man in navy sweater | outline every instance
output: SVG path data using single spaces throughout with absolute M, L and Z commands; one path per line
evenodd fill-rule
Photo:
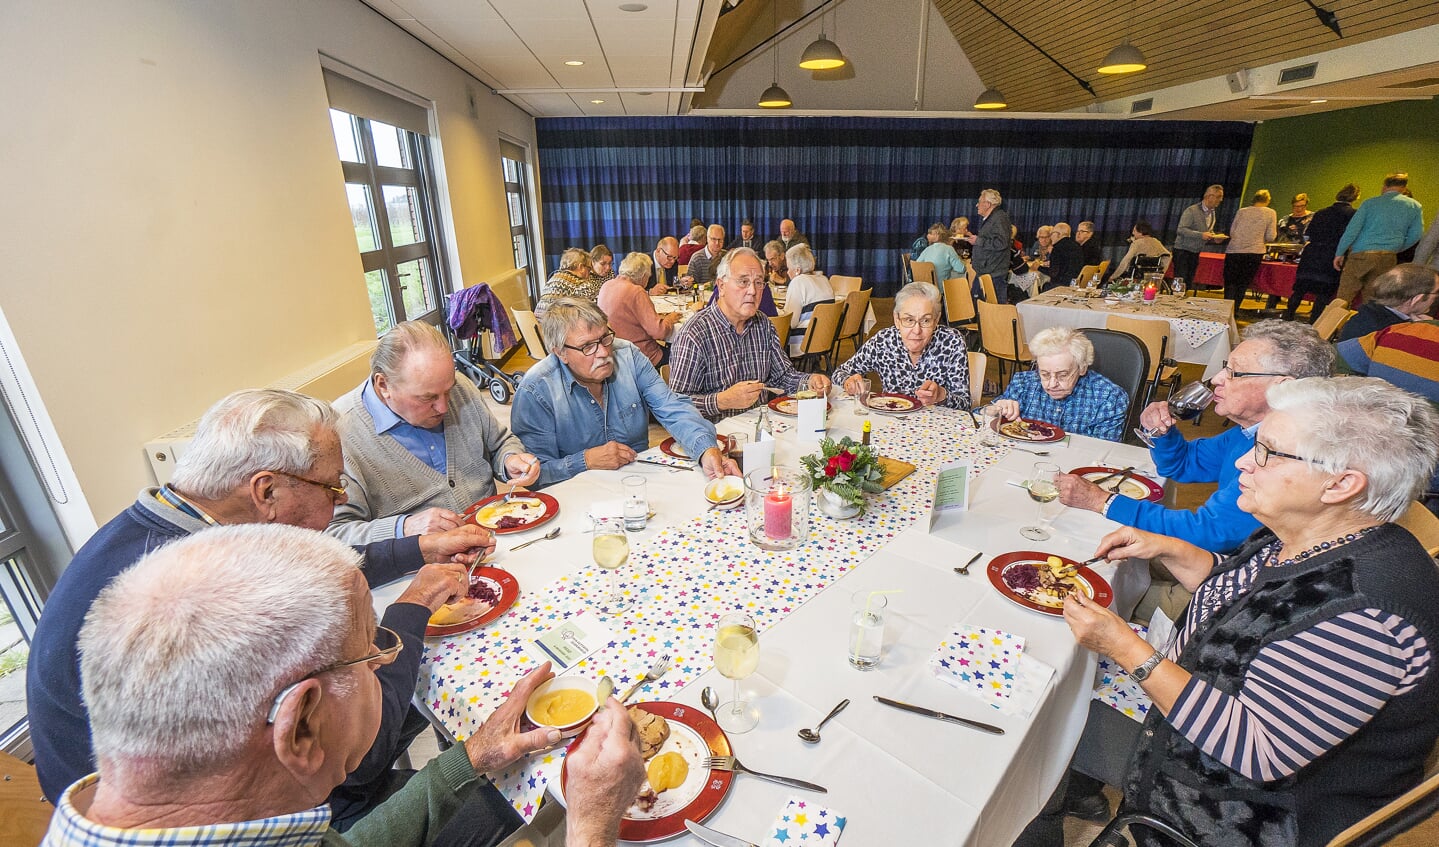
M 1217 436 L 1188 442 L 1174 427 L 1176 421 L 1165 402 L 1154 402 L 1141 413 L 1141 424 L 1157 434 L 1152 454 L 1159 474 L 1179 483 L 1218 482 L 1219 488 L 1199 509 L 1192 511 L 1168 508 L 1161 504 L 1118 496 L 1074 475 L 1062 475 L 1059 481 L 1060 499 L 1067 506 L 1092 510 L 1124 525 L 1176 537 L 1212 552 L 1223 553 L 1236 549 L 1260 524 L 1237 506 L 1239 473 L 1234 461 L 1254 446 L 1254 433 L 1269 411 L 1266 393 L 1270 386 L 1289 379 L 1331 375 L 1335 352 L 1306 324 L 1272 320 L 1251 324 L 1244 332 L 1244 340 L 1232 350 L 1226 365 L 1211 381 L 1215 392 L 1214 411 L 1238 425 Z
M 189 449 L 180 458 L 171 484 L 142 491 L 136 502 L 96 532 L 76 554 L 46 602 L 32 645 L 27 671 L 28 712 L 38 774 L 45 796 L 54 803 L 69 785 L 95 770 L 87 712 L 81 696 L 77 643 L 80 629 L 95 597 L 120 573 L 154 549 L 212 526 L 253 523 L 277 523 L 323 531 L 337 502 L 345 502 L 341 473 L 343 464 L 334 411 L 324 402 L 283 390 L 246 390 L 228 396 L 207 412 Z M 382 624 L 400 634 L 405 646 L 396 661 L 378 672 L 385 697 L 379 736 L 360 765 L 330 796 L 336 827 L 343 829 L 395 790 L 406 773 L 392 770 L 393 762 L 425 724 L 411 706 L 427 619 L 434 610 L 467 592 L 465 565 L 493 549 L 494 535 L 473 525 L 443 533 L 394 539 L 360 547 L 366 581 L 376 587 L 419 569 L 417 577 L 385 614 Z M 183 692 L 156 692 L 156 696 L 183 696 Z

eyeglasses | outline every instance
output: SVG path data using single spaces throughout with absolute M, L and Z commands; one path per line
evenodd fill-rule
M 663 248 L 658 248 L 658 252 L 662 254 L 667 258 L 672 259 L 676 259 L 678 254 L 673 254 Z
M 590 341 L 578 346 L 565 344 L 562 348 L 579 352 L 585 356 L 591 356 L 602 346 L 608 349 L 612 346 L 615 338 L 615 333 L 612 329 L 608 329 L 600 338 Z
M 1254 447 L 1254 456 L 1257 467 L 1266 467 L 1270 456 L 1275 456 L 1308 463 L 1312 460 L 1305 457 L 1289 453 L 1278 451 L 1273 449 L 1263 442 L 1256 439 Z
M 394 662 L 403 648 L 403 642 L 398 633 L 384 626 L 377 626 L 375 641 L 385 640 L 388 646 L 380 647 L 374 652 L 360 658 L 333 663 L 312 672 L 282 689 L 276 696 L 267 715 L 267 724 L 273 724 L 286 697 L 303 682 L 329 672 L 351 666 L 372 663 L 376 668 L 388 665 Z
M 896 322 L 902 329 L 910 329 L 916 326 L 926 329 L 934 327 L 938 320 L 932 315 L 926 315 L 922 318 L 918 318 L 908 315 L 901 315 L 896 318 Z
M 756 289 L 762 288 L 765 284 L 765 279 L 761 277 L 748 278 L 742 277 L 727 278 L 728 282 L 737 287 L 743 289 L 749 288 Z
M 302 482 L 325 489 L 331 493 L 332 498 L 338 498 L 346 495 L 347 481 L 344 476 L 339 477 L 338 485 L 332 485 L 328 483 L 311 479 L 284 471 L 274 470 L 269 472 Z
M 1049 383 L 1065 383 L 1074 378 L 1077 373 L 1076 368 L 1064 371 L 1056 372 L 1039 371 L 1039 377 L 1042 382 Z
M 1289 374 L 1270 372 L 1251 372 L 1237 371 L 1229 366 L 1227 360 L 1224 360 L 1220 373 L 1228 373 L 1228 378 L 1233 379 L 1237 379 L 1251 377 L 1286 377 L 1290 376 Z

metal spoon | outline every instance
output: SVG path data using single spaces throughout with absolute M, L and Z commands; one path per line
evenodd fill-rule
M 968 575 L 969 568 L 981 558 L 983 554 L 982 551 L 976 553 L 964 566 L 952 568 L 955 573 L 961 575 Z
M 720 702 L 716 691 L 711 686 L 707 686 L 702 690 L 701 697 L 701 703 L 711 714 L 713 719 L 717 720 L 716 710 Z
M 814 729 L 803 728 L 797 732 L 800 739 L 807 743 L 816 744 L 821 740 L 820 731 L 825 724 L 848 706 L 850 702 L 848 699 L 844 699 L 833 708 L 828 715 L 824 717 Z
M 560 534 L 561 528 L 557 526 L 544 536 L 522 543 L 510 548 L 511 552 L 519 550 L 538 542 L 542 540 L 549 540 L 554 538 Z
M 613 680 L 607 675 L 602 677 L 597 686 L 596 697 L 597 701 L 602 707 L 608 699 L 613 693 L 615 688 Z

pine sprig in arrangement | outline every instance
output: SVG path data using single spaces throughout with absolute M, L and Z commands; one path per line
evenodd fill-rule
M 800 461 L 808 473 L 814 490 L 827 490 L 850 505 L 859 507 L 861 515 L 865 507 L 865 494 L 880 492 L 883 472 L 874 449 L 845 436 L 837 442 L 827 438 L 821 441 L 821 452 L 802 457 Z

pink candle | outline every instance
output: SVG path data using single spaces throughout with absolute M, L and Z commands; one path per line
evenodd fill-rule
M 1151 283 L 1144 286 L 1142 293 L 1143 300 L 1148 301 L 1152 301 L 1156 298 L 1158 289 L 1155 285 Z
M 777 487 L 766 494 L 764 504 L 764 519 L 765 535 L 772 540 L 784 540 L 790 538 L 792 530 L 792 513 L 793 509 L 792 498 L 787 489 L 783 487 Z

